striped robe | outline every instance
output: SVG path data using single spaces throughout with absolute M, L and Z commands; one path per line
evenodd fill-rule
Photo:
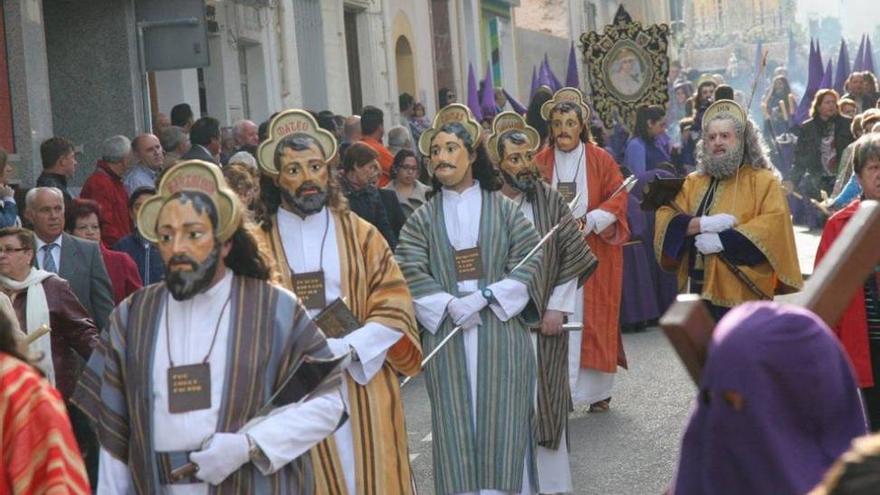
M 482 322 L 479 331 L 479 346 L 475 432 L 463 336 L 460 332 L 425 368 L 426 381 L 432 409 L 433 452 L 435 493 L 444 494 L 490 489 L 519 492 L 523 483 L 523 463 L 527 458 L 530 463 L 531 480 L 536 480 L 531 430 L 535 384 L 536 366 L 529 328 L 538 324 L 539 317 L 535 301 L 541 301 L 540 288 L 544 286 L 540 270 L 542 259 L 540 251 L 515 272 L 509 273 L 539 241 L 536 231 L 514 203 L 499 193 L 482 190 L 482 209 L 480 221 L 480 247 L 484 278 L 478 281 L 481 288 L 505 278 L 517 280 L 528 287 L 531 301 L 519 316 L 502 323 L 491 310 L 481 311 Z M 442 292 L 458 297 L 453 250 L 447 234 L 441 194 L 437 194 L 412 214 L 401 232 L 396 255 L 414 297 L 419 298 Z M 455 327 L 446 317 L 435 334 L 421 331 L 423 350 L 428 354 Z
M 350 211 L 334 212 L 343 295 L 349 308 L 362 323 L 373 321 L 400 331 L 405 335 L 388 350 L 384 366 L 366 386 L 361 386 L 345 373 L 349 397 L 349 412 L 355 449 L 357 495 L 411 494 L 412 490 L 408 448 L 402 401 L 397 373 L 413 376 L 420 371 L 421 352 L 409 290 L 386 242 L 376 228 Z M 340 495 L 347 493 L 344 473 L 334 440 L 331 436 L 312 450 L 318 493 Z M 273 218 L 271 232 L 260 231 L 261 242 L 268 248 L 284 287 L 292 288 L 291 271 L 281 240 L 277 218 Z
M 2 426 L 0 430 L 3 458 L 3 467 L 0 471 L 0 493 L 20 495 L 40 493 L 65 494 L 90 494 L 88 477 L 60 393 L 55 389 L 29 365 L 5 353 L 0 353 L 0 419 Z
M 94 352 L 74 394 L 73 402 L 97 423 L 97 433 L 102 447 L 115 457 L 129 465 L 134 487 L 139 495 L 160 494 L 156 456 L 152 444 L 152 356 L 167 293 L 163 282 L 138 291 L 121 303 L 111 315 L 109 330 L 105 331 L 100 353 Z M 292 293 L 259 280 L 235 275 L 232 282 L 228 367 L 226 381 L 227 390 L 221 400 L 218 432 L 236 432 L 257 413 L 280 384 L 281 380 L 307 356 L 326 358 L 333 356 L 322 334 L 311 321 Z M 210 486 L 209 493 L 216 495 L 251 493 L 313 493 L 314 483 L 310 457 L 303 455 L 271 476 L 263 476 L 252 463 L 247 463 L 218 486 Z M 325 391 L 338 387 L 340 371 L 325 383 Z
M 571 211 L 558 192 L 545 183 L 538 182 L 535 199 L 531 202 L 536 230 L 541 238 L 557 224 L 562 225 L 553 238 L 544 244 L 542 270 L 544 283 L 538 305 L 541 315 L 545 311 L 547 302 L 555 287 L 577 278 L 579 287 L 593 273 L 598 263 L 571 215 Z M 535 424 L 536 440 L 539 445 L 554 450 L 558 449 L 571 407 L 571 398 L 568 374 L 568 333 L 564 332 L 557 336 L 545 336 L 538 331 L 537 343 L 538 395 L 537 420 Z

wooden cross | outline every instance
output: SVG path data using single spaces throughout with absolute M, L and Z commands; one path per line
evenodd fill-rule
M 833 326 L 837 323 L 853 297 L 864 285 L 866 274 L 871 273 L 880 261 L 880 203 L 873 201 L 863 201 L 859 209 L 846 225 L 800 293 L 795 296 L 796 304 L 812 311 L 828 325 Z M 708 347 L 715 324 L 699 295 L 695 294 L 680 295 L 660 320 L 660 325 L 694 382 L 698 384 L 707 356 Z

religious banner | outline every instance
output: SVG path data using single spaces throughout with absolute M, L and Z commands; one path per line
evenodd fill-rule
M 603 35 L 595 31 L 582 34 L 580 38 L 585 64 L 589 69 L 590 81 L 592 88 L 592 106 L 606 127 L 611 128 L 618 121 L 631 128 L 634 123 L 636 108 L 641 105 L 660 105 L 665 107 L 668 101 L 667 79 L 669 66 L 667 54 L 669 26 L 665 24 L 656 24 L 643 28 L 640 22 L 635 22 L 621 5 L 611 25 L 606 26 Z

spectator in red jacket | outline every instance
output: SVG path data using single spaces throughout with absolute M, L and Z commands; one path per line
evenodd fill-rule
M 75 236 L 98 242 L 105 265 L 112 285 L 114 301 L 117 305 L 129 295 L 142 287 L 143 285 L 137 266 L 130 256 L 126 253 L 110 250 L 101 240 L 100 206 L 96 201 L 83 199 L 74 199 L 66 213 L 65 227 L 69 233 Z
M 111 246 L 131 232 L 132 228 L 127 206 L 128 197 L 122 178 L 130 166 L 132 154 L 130 141 L 126 136 L 118 135 L 106 139 L 102 144 L 101 151 L 102 159 L 98 161 L 95 172 L 87 179 L 81 191 L 80 198 L 97 201 L 102 213 L 102 221 L 100 226 L 102 243 L 107 246 Z M 73 223 L 67 223 L 72 227 Z

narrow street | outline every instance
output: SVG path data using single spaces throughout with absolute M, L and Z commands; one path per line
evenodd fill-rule
M 630 370 L 620 370 L 610 411 L 594 415 L 578 409 L 570 418 L 571 466 L 576 493 L 586 495 L 642 495 L 663 493 L 675 472 L 681 435 L 687 420 L 695 388 L 663 334 L 657 327 L 641 333 L 624 335 L 624 343 L 630 365 Z M 410 444 L 410 454 L 419 494 L 433 494 L 431 418 L 429 403 L 423 380 L 418 378 L 403 391 Z M 798 253 L 804 274 L 812 272 L 813 259 L 820 235 L 796 226 Z

